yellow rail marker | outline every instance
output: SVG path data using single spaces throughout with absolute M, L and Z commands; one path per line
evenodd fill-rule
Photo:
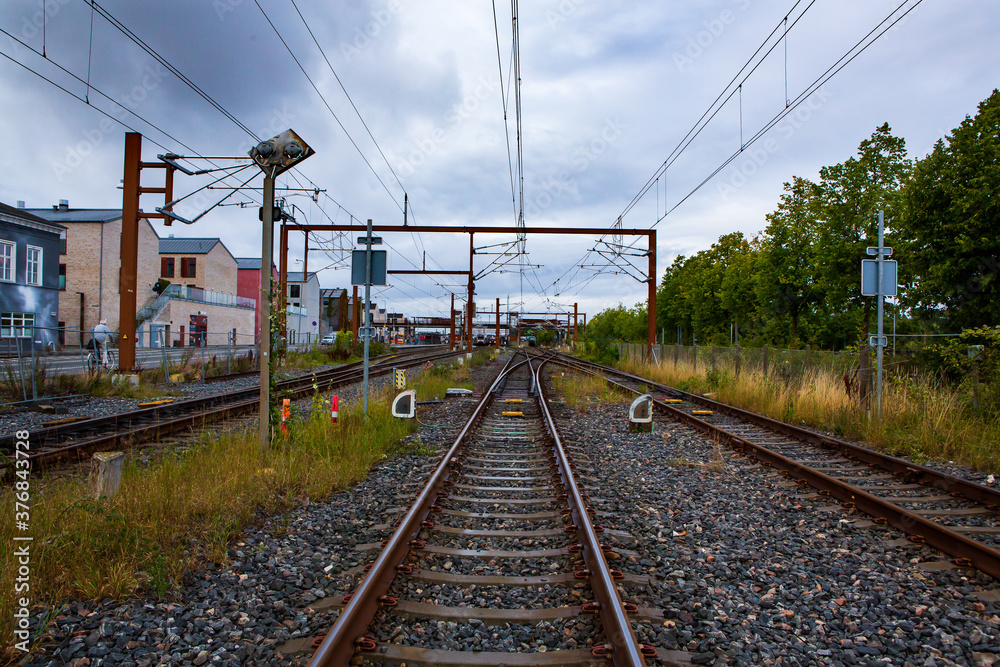
M 714 411 L 708 410 L 693 410 L 691 414 L 694 415 L 712 415 Z
M 138 404 L 138 407 L 148 407 L 171 403 L 174 402 L 174 399 L 162 399 L 160 400 L 143 403 Z
M 516 416 L 518 417 L 523 416 L 523 412 L 519 411 L 505 411 L 501 413 L 504 416 Z
M 505 403 L 522 403 L 524 399 L 511 399 L 507 398 L 509 399 L 505 399 Z
M 665 403 L 669 403 L 674 404 L 683 402 L 682 399 L 663 399 L 664 404 Z

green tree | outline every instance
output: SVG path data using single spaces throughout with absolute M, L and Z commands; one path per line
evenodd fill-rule
M 860 295 L 860 262 L 867 257 L 865 247 L 877 244 L 877 212 L 884 209 L 888 231 L 886 241 L 890 246 L 895 236 L 894 229 L 900 208 L 901 192 L 910 175 L 912 164 L 906 156 L 905 139 L 893 136 L 887 123 L 877 128 L 871 137 L 861 142 L 857 155 L 840 164 L 820 169 L 821 222 L 819 226 L 818 283 L 823 292 L 826 311 L 831 317 L 848 319 L 860 324 L 861 334 L 868 332 L 870 313 L 874 300 Z
M 773 341 L 795 345 L 799 343 L 799 320 L 810 306 L 821 298 L 821 291 L 816 281 L 817 255 L 820 250 L 818 220 L 821 204 L 820 189 L 818 185 L 804 178 L 793 177 L 793 182 L 784 184 L 784 192 L 775 211 L 767 215 L 768 225 L 764 232 L 756 274 L 757 297 L 761 305 L 762 315 L 773 321 L 784 321 L 787 316 L 790 327 L 787 341 Z
M 1000 267 L 1000 93 L 996 90 L 979 105 L 976 117 L 968 117 L 943 140 L 939 140 L 930 154 L 917 162 L 912 180 L 905 192 L 904 223 L 907 242 L 900 256 L 900 268 L 908 267 L 913 282 L 907 292 L 906 302 L 922 320 L 939 319 L 950 329 L 966 329 L 1000 324 L 1000 294 L 998 276 Z

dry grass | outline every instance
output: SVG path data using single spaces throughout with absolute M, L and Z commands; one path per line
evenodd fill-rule
M 970 410 L 965 396 L 958 390 L 928 378 L 908 376 L 887 381 L 884 386 L 882 420 L 869 418 L 868 411 L 847 395 L 842 377 L 831 372 L 813 369 L 791 383 L 780 377 L 745 371 L 737 378 L 731 371 L 713 370 L 702 364 L 696 370 L 691 364 L 666 362 L 657 366 L 627 360 L 619 364 L 622 370 L 694 393 L 709 393 L 713 399 L 784 421 L 821 429 L 846 438 L 855 439 L 893 454 L 904 455 L 919 460 L 934 459 L 957 462 L 976 469 L 995 473 L 1000 471 L 1000 424 L 997 419 Z
M 560 375 L 552 375 L 552 384 L 554 389 L 562 395 L 568 407 L 585 413 L 592 406 L 624 401 L 624 397 L 619 393 L 612 390 L 604 380 L 594 376 L 566 371 Z
M 182 453 L 169 453 L 147 468 L 129 457 L 123 473 L 120 493 L 112 500 L 92 500 L 85 475 L 47 479 L 38 475 L 31 478 L 30 534 L 35 538 L 31 548 L 30 599 L 35 612 L 44 606 L 54 613 L 65 599 L 123 598 L 144 590 L 162 594 L 177 585 L 183 573 L 207 561 L 224 562 L 228 543 L 254 518 L 286 511 L 300 502 L 319 500 L 364 478 L 371 465 L 395 453 L 392 445 L 416 429 L 414 421 L 393 419 L 389 413 L 389 393 L 372 396 L 369 421 L 363 421 L 359 406 L 341 406 L 338 425 L 330 425 L 329 404 L 316 397 L 311 417 L 291 421 L 288 441 L 280 439 L 262 459 L 256 430 L 228 432 L 207 431 L 198 445 Z M 13 490 L 6 487 L 0 494 L 5 511 L 0 519 L 0 539 L 6 554 L 0 566 L 0 647 L 11 647 L 16 561 L 6 551 L 15 533 Z M 456 384 L 444 376 L 425 386 L 419 380 L 412 384 L 423 398 L 435 392 L 437 384 Z

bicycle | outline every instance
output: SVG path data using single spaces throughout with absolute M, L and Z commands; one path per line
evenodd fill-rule
M 87 369 L 91 374 L 95 374 L 102 368 L 110 373 L 117 370 L 117 361 L 116 354 L 109 348 L 106 352 L 106 358 L 105 363 L 100 363 L 97 351 L 92 351 L 88 354 L 87 361 Z

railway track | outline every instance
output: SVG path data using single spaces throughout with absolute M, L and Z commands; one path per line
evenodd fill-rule
M 931 546 L 949 555 L 954 565 L 973 567 L 1000 580 L 1000 493 L 996 490 L 915 463 L 724 404 L 615 369 L 557 353 L 551 362 L 579 372 L 600 376 L 613 385 L 637 395 L 649 394 L 655 406 L 672 418 L 698 430 L 769 467 L 779 470 L 802 484 L 816 488 L 819 494 L 838 501 L 847 509 L 856 509 L 872 516 L 874 524 L 889 525 L 904 532 L 911 542 Z
M 392 536 L 381 543 L 357 546 L 374 553 L 371 564 L 363 568 L 359 585 L 340 602 L 345 605 L 329 633 L 312 641 L 316 651 L 309 664 L 314 667 L 355 664 L 359 656 L 367 664 L 482 665 L 641 665 L 653 657 L 668 658 L 652 647 L 637 644 L 632 622 L 662 619 L 661 612 L 626 601 L 631 587 L 648 584 L 648 577 L 624 574 L 608 564 L 631 553 L 620 544 L 631 537 L 599 525 L 599 500 L 586 492 L 587 458 L 562 440 L 541 386 L 540 371 L 547 360 L 517 352 L 501 371 L 427 481 L 395 526 L 383 526 Z M 421 645 L 421 639 L 441 639 L 442 633 L 453 637 L 451 648 Z M 516 628 L 503 635 L 490 629 L 499 625 Z
M 98 451 L 136 444 L 192 427 L 249 413 L 259 408 L 259 387 L 255 386 L 233 392 L 179 401 L 161 401 L 134 411 L 56 425 L 31 431 L 32 453 L 27 457 L 33 469 L 37 470 L 56 461 L 82 457 Z M 276 389 L 283 397 L 298 398 L 339 386 L 359 382 L 362 376 L 362 362 L 355 363 L 279 382 Z M 455 356 L 462 352 L 433 349 L 415 350 L 374 359 L 369 373 L 373 377 L 385 375 L 393 369 L 418 367 L 430 362 Z M 0 438 L 0 477 L 7 478 L 13 467 L 8 456 L 13 449 L 13 434 Z

